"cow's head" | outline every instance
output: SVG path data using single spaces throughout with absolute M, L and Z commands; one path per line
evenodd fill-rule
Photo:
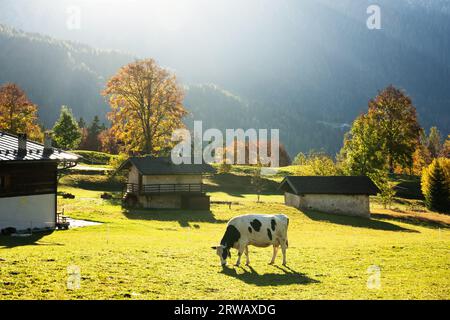
M 230 249 L 223 245 L 220 245 L 216 246 L 210 247 L 215 250 L 216 250 L 217 255 L 219 256 L 221 261 L 221 265 L 224 266 L 226 265 L 226 259 L 229 257 L 231 257 Z

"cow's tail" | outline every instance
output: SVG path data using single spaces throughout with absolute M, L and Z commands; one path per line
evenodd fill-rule
M 289 223 L 289 217 L 286 217 L 286 241 L 285 239 L 286 243 L 286 248 L 290 247 L 289 246 L 288 241 L 287 234 Z

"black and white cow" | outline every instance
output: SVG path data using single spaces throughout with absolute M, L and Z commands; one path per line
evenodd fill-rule
M 226 259 L 231 256 L 230 249 L 234 248 L 238 250 L 238 258 L 235 266 L 240 266 L 241 255 L 245 252 L 246 258 L 246 265 L 249 265 L 248 245 L 252 245 L 258 247 L 264 247 L 273 246 L 273 255 L 270 264 L 274 263 L 279 246 L 281 246 L 283 257 L 283 265 L 286 265 L 286 250 L 288 246 L 287 229 L 288 229 L 289 219 L 286 215 L 281 214 L 277 215 L 249 214 L 251 215 L 243 215 L 235 217 L 228 222 L 226 231 L 219 246 L 213 246 L 220 258 L 222 266 L 226 265 Z

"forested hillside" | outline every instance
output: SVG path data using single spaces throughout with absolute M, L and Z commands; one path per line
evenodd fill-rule
M 63 39 L 78 40 L 91 46 L 16 31 L 0 26 L 0 82 L 16 81 L 41 108 L 41 118 L 47 126 L 52 125 L 62 103 L 72 107 L 76 116 L 90 119 L 97 113 L 102 119 L 109 108 L 100 94 L 106 79 L 122 65 L 138 57 L 156 59 L 161 65 L 173 69 L 186 88 L 186 105 L 191 114 L 186 121 L 190 123 L 195 119 L 205 121 L 204 127 L 233 128 L 279 128 L 282 141 L 292 156 L 301 151 L 324 149 L 332 155 L 340 149 L 344 133 L 357 115 L 366 110 L 368 100 L 390 84 L 403 89 L 411 96 L 418 112 L 420 124 L 427 129 L 436 124 L 444 134 L 450 132 L 450 66 L 447 54 L 450 48 L 450 6 L 448 1 L 400 0 L 396 1 L 384 0 L 376 1 L 381 9 L 381 30 L 369 30 L 366 25 L 368 2 L 344 0 L 260 1 L 234 1 L 202 2 L 201 8 L 197 2 L 178 10 L 176 6 L 152 19 L 142 13 L 127 21 L 128 11 L 122 12 L 112 2 L 105 16 L 103 7 L 78 1 L 57 1 L 39 0 L 37 6 L 22 0 L 3 0 L 0 21 L 16 27 L 40 32 Z M 83 27 L 76 32 L 65 27 L 65 8 L 70 4 L 79 5 L 83 13 Z M 126 8 L 131 12 L 147 12 L 151 17 L 158 14 L 151 5 L 138 1 Z M 168 27 L 160 20 L 171 15 L 172 25 Z M 93 47 L 118 49 L 132 54 L 97 49 Z M 204 13 L 199 17 L 194 11 L 201 9 Z M 185 19 L 173 26 L 177 17 Z M 114 22 L 119 18 L 125 20 L 120 25 Z M 52 7 L 51 13 L 42 8 Z
M 31 100 L 39 106 L 39 118 L 46 127 L 51 127 L 57 118 L 61 105 L 67 105 L 73 108 L 75 115 L 90 119 L 97 115 L 104 117 L 109 108 L 100 93 L 103 88 L 106 78 L 114 73 L 120 66 L 129 62 L 133 57 L 128 55 L 112 51 L 97 50 L 88 46 L 67 41 L 60 41 L 42 35 L 26 33 L 0 25 L 0 83 L 9 82 L 15 82 L 23 88 Z

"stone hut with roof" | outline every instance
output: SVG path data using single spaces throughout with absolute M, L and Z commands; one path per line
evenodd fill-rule
M 311 210 L 334 214 L 356 216 L 370 218 L 370 195 L 376 195 L 379 191 L 375 184 L 366 176 L 288 176 L 281 182 L 280 189 L 284 191 L 285 200 L 285 204 L 291 206 L 304 210 Z

